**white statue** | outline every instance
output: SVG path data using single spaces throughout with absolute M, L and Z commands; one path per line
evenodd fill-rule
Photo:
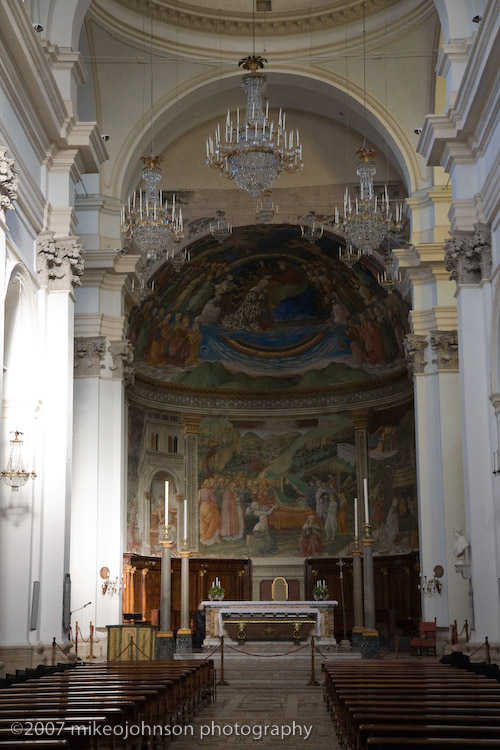
M 468 557 L 470 545 L 469 541 L 461 528 L 455 527 L 453 530 L 453 535 L 456 540 L 454 545 L 453 552 L 456 559 L 457 563 L 468 564 Z

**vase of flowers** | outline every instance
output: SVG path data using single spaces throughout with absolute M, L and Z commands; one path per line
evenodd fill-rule
M 208 592 L 208 596 L 209 600 L 224 600 L 225 590 L 219 585 L 215 584 L 210 587 Z
M 329 600 L 329 592 L 328 588 L 324 582 L 319 582 L 313 589 L 313 596 L 315 600 Z

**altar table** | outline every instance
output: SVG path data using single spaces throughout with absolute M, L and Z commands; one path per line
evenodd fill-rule
M 311 634 L 323 645 L 336 645 L 334 633 L 334 607 L 338 605 L 338 601 L 263 601 L 259 602 L 225 601 L 202 601 L 206 614 L 206 637 L 203 645 L 216 646 L 221 635 L 243 643 L 249 640 L 267 640 L 286 639 L 298 642 Z

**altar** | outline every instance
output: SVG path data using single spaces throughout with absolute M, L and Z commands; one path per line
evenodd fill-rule
M 338 605 L 337 601 L 224 601 L 202 601 L 206 615 L 206 636 L 204 644 L 211 647 L 217 645 L 222 635 L 241 644 L 257 640 L 287 640 L 297 643 L 308 638 L 312 635 L 324 646 L 336 646 L 334 631 L 334 608 Z

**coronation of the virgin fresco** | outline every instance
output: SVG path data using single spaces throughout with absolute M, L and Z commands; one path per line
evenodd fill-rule
M 200 241 L 193 261 L 177 276 L 167 269 L 156 281 L 156 292 L 142 306 L 132 321 L 130 336 L 135 346 L 135 360 L 138 371 L 157 380 L 187 385 L 244 389 L 313 388 L 348 382 L 362 382 L 401 368 L 404 336 L 407 332 L 408 307 L 398 294 L 385 292 L 365 264 L 357 263 L 350 269 L 338 260 L 335 242 L 326 237 L 321 240 L 327 253 L 306 242 L 294 227 L 264 228 L 252 227 L 219 246 L 212 240 Z
M 364 259 L 348 269 L 339 259 L 334 241 L 324 236 L 318 247 L 308 244 L 293 227 L 250 227 L 219 246 L 211 237 L 193 245 L 192 260 L 178 275 L 168 268 L 159 273 L 154 291 L 133 317 L 130 336 L 134 344 L 137 372 L 164 389 L 181 386 L 199 394 L 206 388 L 237 394 L 274 391 L 277 404 L 281 393 L 306 392 L 347 384 L 359 391 L 404 369 L 403 340 L 407 330 L 408 306 L 398 293 L 384 291 Z M 199 554 L 216 557 L 305 557 L 349 554 L 353 546 L 354 506 L 357 485 L 354 423 L 347 409 L 321 415 L 290 414 L 289 399 L 281 417 L 271 413 L 267 419 L 218 415 L 204 416 L 199 427 L 196 522 Z M 418 547 L 413 404 L 409 402 L 395 407 L 386 406 L 371 414 L 368 426 L 370 506 L 376 554 L 402 554 Z M 146 490 L 147 539 L 141 530 L 145 515 L 138 478 L 146 451 L 164 452 L 163 470 L 167 472 L 172 449 L 160 433 L 145 434 L 158 416 L 132 405 L 129 420 L 129 551 L 159 554 L 158 530 L 162 519 L 163 483 L 156 479 Z M 168 520 L 176 528 L 177 518 Z

